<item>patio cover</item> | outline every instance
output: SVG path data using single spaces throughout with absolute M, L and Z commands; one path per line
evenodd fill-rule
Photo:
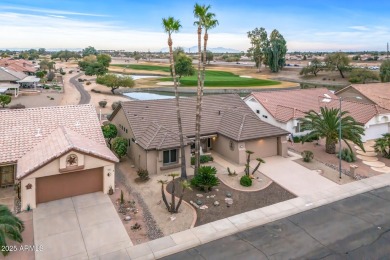
M 17 97 L 19 93 L 18 94 L 19 90 L 18 92 L 19 88 L 19 85 L 18 84 L 6 83 L 0 83 L 0 93 L 2 94 L 6 92 L 7 90 L 11 89 L 15 90 L 15 97 Z
M 21 83 L 36 83 L 40 82 L 40 78 L 38 78 L 34 76 L 29 76 L 25 77 L 25 78 L 18 81 L 16 82 Z

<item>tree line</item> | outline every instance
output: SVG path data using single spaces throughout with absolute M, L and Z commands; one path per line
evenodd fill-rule
M 341 77 L 344 78 L 346 77 L 346 73 L 349 73 L 349 81 L 352 83 L 365 83 L 369 81 L 373 81 L 380 80 L 383 82 L 390 82 L 390 60 L 383 61 L 380 67 L 379 71 L 379 75 L 373 71 L 363 68 L 356 68 L 351 66 L 349 58 L 346 53 L 342 52 L 336 52 L 328 54 L 323 61 L 316 58 L 312 59 L 309 64 L 301 69 L 300 74 L 305 76 L 312 75 L 317 76 L 319 72 L 324 71 L 338 71 Z

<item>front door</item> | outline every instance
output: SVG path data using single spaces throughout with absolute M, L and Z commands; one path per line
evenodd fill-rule
M 14 184 L 14 179 L 15 165 L 7 165 L 5 166 L 0 166 L 0 185 L 1 187 L 5 187 L 10 186 Z

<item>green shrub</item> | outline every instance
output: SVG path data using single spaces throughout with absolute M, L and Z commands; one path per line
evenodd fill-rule
M 243 176 L 242 176 L 240 180 L 240 184 L 245 187 L 250 187 L 252 184 L 252 180 L 249 176 L 245 175 Z
M 305 135 L 300 137 L 302 143 L 303 142 L 310 142 L 317 141 L 319 140 L 318 136 L 306 137 L 309 135 Z
M 301 153 L 301 154 L 303 158 L 303 161 L 306 162 L 310 162 L 314 157 L 314 155 L 312 151 L 306 150 Z
M 216 176 L 217 171 L 215 167 L 207 166 L 201 166 L 199 169 L 197 174 L 191 180 L 191 185 L 201 190 L 205 191 L 209 191 L 215 186 L 219 185 L 220 182 Z
M 200 158 L 200 163 L 202 164 L 206 163 L 210 161 L 213 161 L 213 157 L 209 155 L 201 155 Z M 191 165 L 195 165 L 195 157 L 191 157 Z
M 113 102 L 111 106 L 114 111 L 120 104 L 120 101 L 116 101 L 114 102 Z
M 354 162 L 356 161 L 356 157 L 354 153 L 352 152 L 351 151 L 351 150 L 347 148 L 343 148 L 341 152 L 341 159 L 348 162 Z M 339 158 L 339 154 L 337 154 L 337 158 Z
M 301 141 L 301 137 L 299 136 L 294 136 L 293 139 L 294 143 L 300 143 Z
M 9 106 L 10 109 L 23 109 L 26 107 L 22 104 L 19 103 L 14 105 Z
M 126 139 L 122 137 L 117 137 L 113 140 L 112 147 L 114 151 L 118 156 L 120 158 L 126 155 L 127 151 L 128 142 L 127 139 Z
M 86 85 L 90 85 L 91 83 L 92 82 L 88 81 L 87 80 Z
M 137 172 L 138 175 L 140 180 L 145 181 L 149 180 L 149 175 L 148 170 L 144 169 L 139 169 Z
M 105 107 L 107 103 L 107 101 L 102 100 L 104 101 L 99 101 L 98 103 L 100 107 L 105 108 Z

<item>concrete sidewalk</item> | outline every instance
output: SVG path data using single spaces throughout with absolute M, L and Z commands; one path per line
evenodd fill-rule
M 293 153 L 289 153 L 293 157 L 284 158 L 279 156 L 269 157 L 265 158 L 266 163 L 262 164 L 258 170 L 284 188 L 298 196 L 301 196 L 314 193 L 318 191 L 339 187 L 339 185 L 320 175 L 316 171 L 310 170 L 292 161 L 301 157 Z M 255 167 L 258 162 L 254 160 L 250 162 L 251 167 Z

